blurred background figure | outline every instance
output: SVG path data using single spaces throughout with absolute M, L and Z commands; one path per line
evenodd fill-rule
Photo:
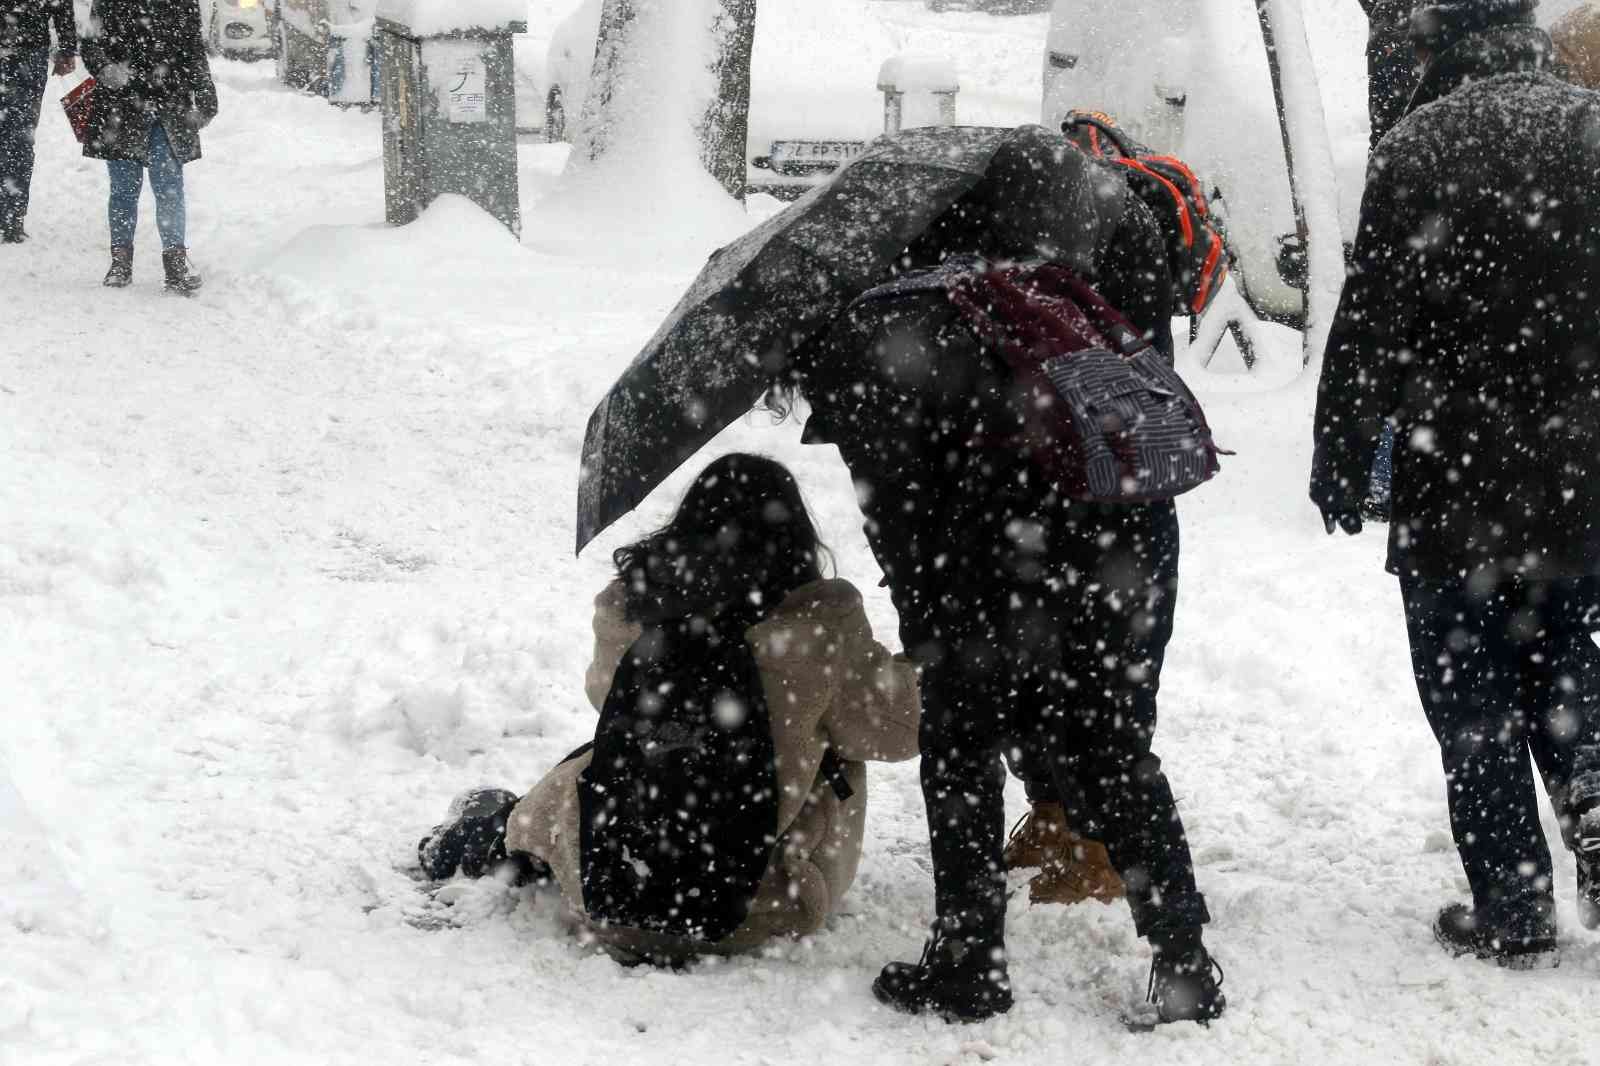
M 1600 2 L 1592 1 L 1569 12 L 1555 23 L 1551 31 L 1560 73 L 1576 84 L 1592 90 L 1600 90 Z
M 24 228 L 34 164 L 34 138 L 48 73 L 51 68 L 52 29 L 55 37 L 54 73 L 59 76 L 71 73 L 76 67 L 77 37 L 72 0 L 0 0 L 0 243 L 19 244 L 28 238 Z

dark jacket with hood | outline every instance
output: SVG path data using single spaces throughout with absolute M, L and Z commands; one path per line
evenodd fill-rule
M 1397 431 L 1388 567 L 1393 572 L 1449 581 L 1487 568 L 1538 580 L 1600 574 L 1600 99 L 1548 74 L 1550 38 L 1529 24 L 1479 28 L 1444 44 L 1425 71 L 1409 113 L 1380 145 L 1369 171 L 1354 259 L 1325 353 L 1316 413 L 1311 497 L 1327 512 L 1354 513 L 1364 492 L 1376 440 L 1386 419 Z
M 72 0 L 0 0 L 0 50 L 31 51 L 48 50 L 51 46 L 51 28 L 55 31 L 57 55 L 70 56 L 77 54 L 77 34 Z
M 205 52 L 197 0 L 95 0 L 82 50 L 83 59 L 97 82 L 83 153 L 90 158 L 147 162 L 150 124 L 160 121 L 178 163 L 189 163 L 201 157 L 200 130 L 216 116 L 219 102 Z

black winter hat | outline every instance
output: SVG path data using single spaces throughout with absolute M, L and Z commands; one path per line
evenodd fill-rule
M 1410 37 L 1414 44 L 1436 53 L 1443 51 L 1468 35 L 1497 26 L 1535 25 L 1534 11 L 1540 0 L 1419 0 L 1413 8 L 1410 25 Z

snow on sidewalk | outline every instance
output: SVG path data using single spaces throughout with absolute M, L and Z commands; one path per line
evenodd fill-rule
M 621 968 L 569 938 L 552 895 L 465 882 L 431 903 L 406 873 L 417 840 L 460 787 L 486 782 L 524 788 L 593 728 L 581 692 L 590 610 L 611 546 L 664 516 L 689 470 L 578 561 L 570 553 L 578 450 L 588 410 L 692 277 L 709 243 L 634 261 L 602 249 L 585 258 L 541 252 L 536 205 L 521 247 L 464 203 L 444 201 L 409 230 L 383 229 L 377 116 L 342 113 L 272 87 L 264 67 L 221 66 L 223 111 L 190 178 L 194 254 L 209 283 L 196 300 L 161 297 L 148 215 L 133 289 L 102 291 L 104 168 L 78 158 L 62 123 L 44 116 L 32 244 L 0 255 L 0 803 L 0 1063 L 945 1063 L 950 1062 L 1419 1063 L 1600 1062 L 1590 1031 L 1600 941 L 1576 926 L 1570 861 L 1558 859 L 1564 966 L 1521 975 L 1442 956 L 1427 934 L 1432 911 L 1465 890 L 1447 832 L 1438 762 L 1411 689 L 1396 589 L 1381 570 L 1382 536 L 1328 540 L 1304 495 L 1310 400 L 1304 385 L 1265 398 L 1201 386 L 1220 440 L 1238 452 L 1217 482 L 1183 500 L 1184 577 L 1157 742 L 1181 797 L 1232 1005 L 1221 1023 L 1134 1037 L 1117 1024 L 1118 1009 L 1142 994 L 1148 958 L 1122 906 L 1012 911 L 1014 1011 L 965 1029 L 885 1012 L 867 990 L 883 961 L 916 957 L 932 901 L 916 766 L 874 767 L 867 855 L 843 910 L 817 938 L 679 975 Z M 801 448 L 797 425 L 755 416 L 714 446 L 767 450 L 794 464 L 846 575 L 868 592 L 875 626 L 892 643 L 893 615 L 861 536 L 850 482 L 832 449 Z M 522 156 L 526 205 L 550 187 L 562 149 L 529 145 Z

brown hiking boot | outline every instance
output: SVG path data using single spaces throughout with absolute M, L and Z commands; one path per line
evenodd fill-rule
M 1125 885 L 1110 861 L 1105 845 L 1064 829 L 1061 838 L 1064 844 L 1066 859 L 1059 861 L 1051 859 L 1029 883 L 1029 901 L 1031 905 L 1052 904 L 1070 905 L 1089 899 L 1110 903 L 1125 897 Z
M 1003 854 L 1004 863 L 1007 869 L 1041 868 L 1054 861 L 1065 861 L 1068 857 L 1068 831 L 1064 809 L 1058 802 L 1031 803 L 1029 810 L 1013 829 Z

